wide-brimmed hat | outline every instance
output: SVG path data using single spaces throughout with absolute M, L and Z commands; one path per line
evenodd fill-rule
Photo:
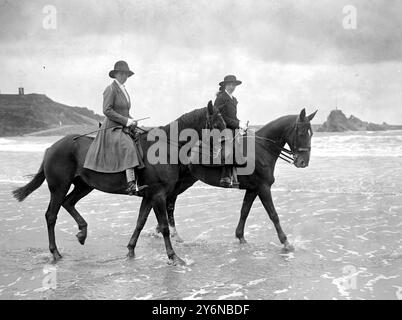
M 228 75 L 226 76 L 225 76 L 223 81 L 218 84 L 221 86 L 222 86 L 228 83 L 236 83 L 234 84 L 239 85 L 243 82 L 241 81 L 236 79 L 236 76 L 232 75 Z
M 109 76 L 112 78 L 115 78 L 115 74 L 118 72 L 126 72 L 128 75 L 129 78 L 131 76 L 135 73 L 130 70 L 128 65 L 127 62 L 123 61 L 119 61 L 115 63 L 114 68 L 114 69 L 109 72 Z

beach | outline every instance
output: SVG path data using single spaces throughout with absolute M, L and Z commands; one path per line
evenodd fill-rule
M 240 245 L 234 235 L 240 212 L 244 191 L 215 188 L 198 182 L 178 198 L 175 214 L 177 229 L 184 243 L 172 242 L 177 254 L 187 262 L 185 266 L 168 265 L 163 239 L 155 234 L 156 220 L 152 212 L 138 242 L 135 259 L 128 261 L 126 246 L 134 230 L 141 198 L 109 194 L 94 191 L 78 203 L 77 209 L 88 222 L 88 237 L 84 246 L 80 245 L 75 236 L 78 230 L 76 223 L 64 209 L 60 210 L 56 226 L 56 240 L 63 259 L 54 265 L 49 254 L 45 216 L 49 198 L 46 182 L 23 202 L 19 203 L 11 196 L 11 190 L 30 181 L 23 176 L 37 172 L 45 149 L 61 137 L 28 137 L 0 138 L 0 299 L 402 299 L 402 131 L 313 133 L 310 165 L 306 168 L 300 169 L 278 160 L 272 192 L 282 226 L 290 241 L 296 247 L 294 252 L 283 252 L 273 225 L 259 200 L 255 201 L 245 228 L 246 245 Z M 49 275 L 53 281 L 49 289 Z

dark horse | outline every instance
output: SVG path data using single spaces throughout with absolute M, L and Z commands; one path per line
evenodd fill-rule
M 84 245 L 87 235 L 87 223 L 75 208 L 76 203 L 94 189 L 113 194 L 126 194 L 126 177 L 124 172 L 114 173 L 102 173 L 83 168 L 85 157 L 93 138 L 89 137 L 80 137 L 76 135 L 69 135 L 56 142 L 46 150 L 43 161 L 38 172 L 28 184 L 13 191 L 14 197 L 21 201 L 38 188 L 46 178 L 51 195 L 50 202 L 45 216 L 47 223 L 49 242 L 49 249 L 56 261 L 61 257 L 56 245 L 55 236 L 55 227 L 57 216 L 61 206 L 65 208 L 78 224 L 79 231 L 77 237 L 80 243 Z M 175 253 L 171 243 L 166 210 L 166 202 L 177 186 L 183 166 L 179 164 L 149 164 L 148 157 L 144 157 L 145 168 L 139 171 L 139 179 L 141 183 L 149 185 L 144 194 L 139 213 L 136 227 L 128 245 L 128 257 L 134 257 L 134 250 L 140 233 L 144 226 L 150 210 L 153 208 L 161 231 L 163 235 L 168 257 L 173 263 L 184 263 Z M 209 102 L 207 108 L 196 109 L 182 116 L 176 120 L 179 133 L 184 129 L 194 129 L 200 138 L 203 129 L 217 129 L 222 130 L 227 126 L 218 110 Z M 150 130 L 147 134 L 141 134 L 140 142 L 145 154 L 154 142 L 146 138 L 154 131 Z M 166 132 L 169 138 L 172 127 L 169 123 L 164 127 L 158 127 Z M 74 189 L 68 194 L 69 188 L 74 183 Z M 178 142 L 178 148 L 186 143 Z M 196 143 L 198 141 L 190 141 L 187 145 Z
M 281 227 L 278 215 L 272 200 L 271 187 L 275 180 L 274 175 L 274 168 L 282 149 L 287 143 L 290 148 L 293 158 L 293 164 L 298 168 L 304 168 L 308 166 L 310 157 L 312 130 L 310 122 L 314 117 L 317 111 L 307 116 L 304 108 L 299 115 L 291 115 L 283 116 L 267 124 L 252 135 L 243 136 L 242 139 L 248 139 L 247 143 L 255 143 L 255 159 L 249 159 L 246 161 L 255 161 L 255 171 L 250 175 L 239 175 L 239 187 L 246 190 L 244 197 L 239 221 L 235 234 L 241 243 L 246 243 L 244 236 L 244 229 L 246 221 L 253 203 L 257 196 L 258 196 L 267 212 L 275 227 L 280 241 L 284 246 L 284 250 L 293 250 L 292 245 L 288 241 L 286 236 Z M 178 195 L 190 187 L 198 180 L 213 186 L 219 186 L 220 168 L 216 168 L 200 165 L 190 164 L 181 176 L 181 185 L 170 198 L 167 204 L 168 221 L 171 227 L 175 229 L 174 212 L 175 202 Z M 159 231 L 159 225 L 156 230 Z

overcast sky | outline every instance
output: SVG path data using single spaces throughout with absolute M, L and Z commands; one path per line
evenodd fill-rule
M 145 125 L 162 125 L 195 108 L 204 107 L 210 99 L 214 99 L 219 83 L 226 74 L 234 74 L 243 82 L 233 94 L 239 99 L 238 117 L 254 124 L 264 124 L 282 115 L 298 113 L 305 106 L 309 112 L 320 109 L 313 123 L 322 123 L 336 104 L 348 115 L 352 114 L 368 121 L 402 124 L 402 0 L 371 1 L 337 0 L 250 1 L 242 0 L 175 1 L 169 0 L 147 1 L 15 1 L 0 0 L 0 93 L 15 93 L 20 85 L 25 87 L 25 93 L 44 93 L 57 102 L 87 107 L 102 114 L 102 92 L 111 81 L 107 74 L 117 60 L 126 60 L 135 74 L 125 83 L 133 102 L 131 113 L 134 118 L 151 116 Z M 53 5 L 57 11 L 57 28 L 49 30 L 43 27 L 44 5 Z M 353 5 L 357 10 L 357 29 L 345 29 L 342 23 L 346 14 L 342 11 L 345 5 Z

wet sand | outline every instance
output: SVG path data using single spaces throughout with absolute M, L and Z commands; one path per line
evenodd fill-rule
M 245 234 L 248 244 L 240 245 L 234 236 L 244 191 L 213 188 L 199 182 L 179 198 L 176 208 L 177 229 L 185 243 L 173 243 L 175 250 L 188 264 L 182 267 L 168 265 L 162 238 L 154 235 L 156 220 L 152 213 L 138 242 L 135 260 L 126 260 L 126 246 L 134 229 L 141 198 L 105 194 L 95 191 L 79 202 L 77 207 L 89 224 L 87 243 L 82 247 L 76 239 L 77 227 L 74 221 L 64 209 L 60 211 L 56 227 L 57 243 L 63 259 L 54 266 L 49 255 L 45 216 L 49 195 L 46 184 L 20 204 L 11 197 L 11 190 L 25 183 L 23 175 L 36 172 L 42 159 L 42 152 L 0 151 L 0 299 L 393 299 L 402 298 L 402 200 L 401 157 L 314 156 L 314 148 L 309 168 L 299 170 L 284 163 L 278 163 L 273 191 L 274 201 L 284 230 L 295 247 L 295 252 L 284 254 L 273 226 L 259 200 L 255 202 L 246 225 Z M 44 282 L 49 274 L 56 274 L 55 288 L 46 289 Z

